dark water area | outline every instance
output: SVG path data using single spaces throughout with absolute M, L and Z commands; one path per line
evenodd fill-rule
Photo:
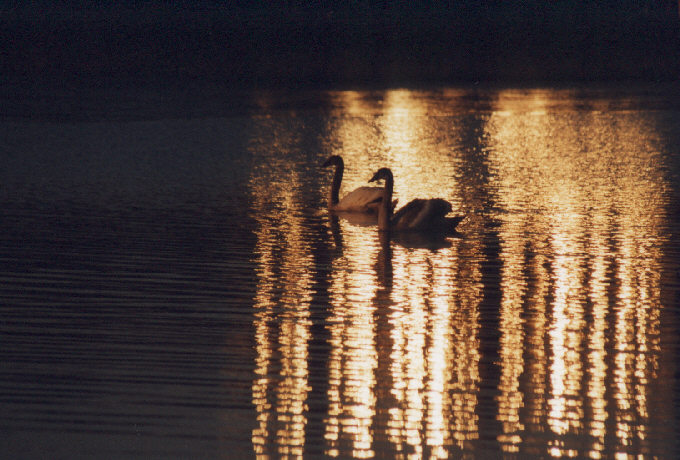
M 288 2 L 278 5 L 263 3 L 182 2 L 173 4 L 162 2 L 120 2 L 107 6 L 73 2 L 36 2 L 0 7 L 0 82 L 42 87 L 80 86 L 112 88 L 145 85 L 156 86 L 211 83 L 230 88 L 314 88 L 372 86 L 403 86 L 503 82 L 512 84 L 593 81 L 676 81 L 680 75 L 680 14 L 676 1 L 649 1 L 521 2 L 467 2 L 440 3 L 326 2 L 322 5 Z
M 89 91 L 24 94 L 23 104 L 8 96 L 0 111 L 0 438 L 6 458 L 462 458 L 628 457 L 677 459 L 680 404 L 680 294 L 680 97 L 673 85 L 604 86 L 528 88 L 456 87 L 364 91 L 232 92 L 204 86 L 177 92 L 154 90 Z M 391 166 L 400 206 L 415 198 L 443 197 L 465 216 L 456 237 L 444 239 L 415 235 L 381 239 L 371 218 L 330 214 L 325 207 L 332 172 L 319 167 L 331 153 L 344 156 L 346 168 L 341 195 L 364 184 L 378 167 Z

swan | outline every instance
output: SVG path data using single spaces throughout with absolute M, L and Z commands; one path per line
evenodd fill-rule
M 349 193 L 339 200 L 339 191 L 343 176 L 344 168 L 344 163 L 342 158 L 337 155 L 332 155 L 323 163 L 322 167 L 335 166 L 335 170 L 331 187 L 328 199 L 328 208 L 334 211 L 346 211 L 372 213 L 378 213 L 378 204 L 382 200 L 383 194 L 382 187 L 373 187 L 363 186 L 356 189 Z
M 384 203 L 390 203 L 392 198 L 394 182 L 393 175 L 389 168 L 380 168 L 369 181 L 385 180 L 385 184 L 382 190 L 383 196 L 379 203 L 378 212 L 378 231 L 432 231 L 446 233 L 455 233 L 455 229 L 459 222 L 463 220 L 464 216 L 445 217 L 452 209 L 452 205 L 447 201 L 439 198 L 433 199 L 414 199 L 393 214 L 390 206 L 384 206 Z

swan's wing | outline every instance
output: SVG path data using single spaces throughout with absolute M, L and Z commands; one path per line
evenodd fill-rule
M 382 200 L 383 192 L 383 188 L 379 187 L 372 187 L 364 186 L 356 189 L 344 196 L 334 208 L 340 211 L 368 211 L 372 209 L 377 209 L 377 204 Z
M 443 199 L 414 199 L 399 210 L 394 215 L 392 221 L 393 228 L 397 230 L 407 230 L 426 229 L 438 226 L 444 223 L 444 218 L 452 209 L 451 204 Z
M 414 221 L 422 210 L 424 200 L 420 199 L 415 199 L 408 203 L 397 211 L 396 211 L 392 217 L 392 226 L 396 229 L 407 228 L 409 223 Z

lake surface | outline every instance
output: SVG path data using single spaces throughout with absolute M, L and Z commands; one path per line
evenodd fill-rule
M 230 95 L 214 90 L 33 94 L 7 99 L 0 110 L 0 437 L 7 458 L 410 458 L 679 458 L 680 421 L 680 93 L 670 87 L 615 87 L 499 89 L 474 87 L 427 90 L 258 92 Z M 319 167 L 330 154 L 342 155 L 346 166 L 341 195 L 365 183 L 380 166 L 392 167 L 400 206 L 417 197 L 448 199 L 457 213 L 467 215 L 454 238 L 415 235 L 381 238 L 371 218 L 329 214 L 325 207 L 332 171 Z

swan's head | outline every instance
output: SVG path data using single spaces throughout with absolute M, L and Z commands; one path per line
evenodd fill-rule
M 385 180 L 392 179 L 393 177 L 391 170 L 388 168 L 382 168 L 377 171 L 369 181 L 370 182 L 374 182 L 380 180 Z
M 332 155 L 323 163 L 322 167 L 335 166 L 339 166 L 343 165 L 343 161 L 341 157 L 337 155 Z

